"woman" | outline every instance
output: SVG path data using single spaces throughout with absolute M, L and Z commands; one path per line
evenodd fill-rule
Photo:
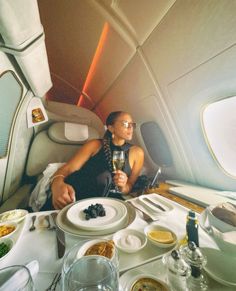
M 120 191 L 125 194 L 130 192 L 141 171 L 144 160 L 144 151 L 139 147 L 125 142 L 131 140 L 133 135 L 133 131 L 136 125 L 129 114 L 121 111 L 117 111 L 109 114 L 106 122 L 107 130 L 102 140 L 98 139 L 91 140 L 82 146 L 71 160 L 58 170 L 53 176 L 51 181 L 52 201 L 52 206 L 56 209 L 61 209 L 67 205 L 77 200 L 90 197 L 103 196 L 108 196 L 111 185 L 112 179 L 114 184 L 119 187 Z M 124 150 L 126 154 L 126 162 L 123 170 L 113 171 L 112 162 L 112 154 L 113 150 Z

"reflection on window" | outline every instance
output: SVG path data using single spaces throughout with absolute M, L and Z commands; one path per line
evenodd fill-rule
M 207 141 L 208 145 L 213 156 L 219 164 L 227 173 L 236 177 L 236 96 L 218 101 L 209 105 L 204 109 L 202 117 L 203 128 Z
M 22 87 L 18 82 L 15 76 L 12 72 L 8 71 L 0 76 L 0 157 L 4 157 L 7 153 L 10 134 L 12 124 L 15 114 L 17 108 L 21 98 L 22 92 Z

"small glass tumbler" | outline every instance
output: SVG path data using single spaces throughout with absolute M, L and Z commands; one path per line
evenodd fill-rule
M 0 269 L 0 291 L 7 291 L 11 290 L 18 291 L 35 291 L 34 285 L 30 272 L 27 267 L 26 267 L 22 265 L 15 265 Z
M 62 291 L 76 290 L 108 290 L 112 290 L 116 291 L 118 288 L 116 290 L 116 284 L 118 287 L 119 267 L 118 252 L 114 244 L 112 250 L 112 256 L 108 258 L 95 252 L 94 254 L 90 255 L 85 255 L 86 251 L 93 246 L 97 244 L 104 243 L 110 243 L 110 241 L 105 239 L 95 239 L 91 240 L 84 240 L 80 242 L 75 245 L 68 251 L 64 257 L 62 269 Z M 111 285 L 112 289 L 109 289 L 109 285 Z M 76 289 L 72 289 L 75 285 Z M 108 289 L 105 289 L 106 284 Z M 89 284 L 93 284 L 90 286 Z
M 71 265 L 67 273 L 63 277 L 63 286 L 64 290 L 69 291 L 75 291 L 73 290 L 82 291 L 119 291 L 118 275 L 117 271 L 114 265 L 111 260 L 105 257 L 101 256 L 93 255 L 88 256 L 84 256 L 80 258 Z

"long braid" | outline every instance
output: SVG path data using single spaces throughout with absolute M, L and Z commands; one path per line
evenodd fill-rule
M 113 172 L 112 157 L 112 153 L 110 145 L 111 143 L 112 137 L 112 133 L 107 129 L 104 135 L 103 140 L 103 147 L 105 156 L 108 166 L 108 168 L 111 173 Z M 113 125 L 118 116 L 124 112 L 120 111 L 116 111 L 110 113 L 106 120 L 106 126 Z
M 104 136 L 103 141 L 103 148 L 105 156 L 105 158 L 107 162 L 109 171 L 112 172 L 113 172 L 112 157 L 112 155 L 110 145 L 111 137 L 111 133 L 107 130 Z

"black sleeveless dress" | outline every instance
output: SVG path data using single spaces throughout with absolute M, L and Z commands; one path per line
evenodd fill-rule
M 110 196 L 109 193 L 112 183 L 112 174 L 109 170 L 108 162 L 106 160 L 103 147 L 92 157 L 84 164 L 80 170 L 74 172 L 65 178 L 65 183 L 70 184 L 74 189 L 76 193 L 76 200 L 80 200 L 85 198 L 98 197 Z M 131 168 L 129 162 L 129 150 L 132 145 L 126 142 L 123 146 L 116 146 L 111 143 L 110 146 L 112 152 L 115 150 L 125 150 L 125 164 L 123 170 L 129 178 L 131 172 Z

